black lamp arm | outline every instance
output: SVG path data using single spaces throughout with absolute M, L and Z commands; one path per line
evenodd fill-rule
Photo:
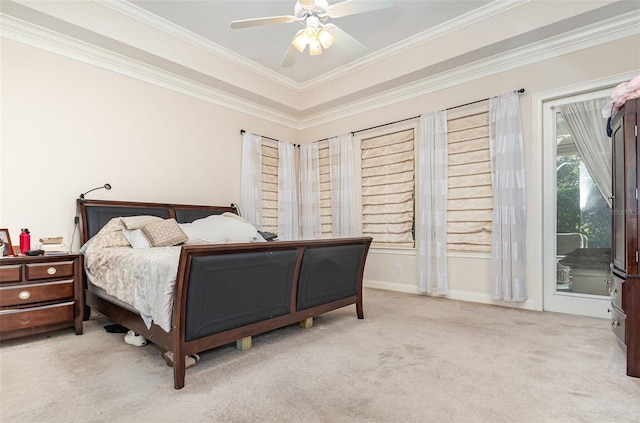
M 108 183 L 107 183 L 102 186 L 97 187 L 89 190 L 85 192 L 80 194 L 79 197 L 80 199 L 84 199 L 86 194 L 99 189 L 104 189 L 109 190 L 111 189 L 111 185 Z

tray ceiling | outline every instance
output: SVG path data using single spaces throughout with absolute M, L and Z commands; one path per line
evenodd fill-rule
M 358 57 L 346 57 L 334 45 L 319 56 L 300 55 L 292 68 L 281 68 L 280 63 L 294 35 L 302 26 L 296 22 L 233 30 L 229 24 L 234 20 L 293 14 L 294 1 L 188 0 L 73 1 L 59 0 L 1 0 L 0 4 L 2 36 L 48 49 L 113 70 L 201 96 L 231 107 L 273 117 L 284 124 L 300 127 L 302 120 L 340 109 L 384 95 L 397 99 L 427 85 L 435 86 L 453 78 L 470 78 L 472 73 L 495 71 L 508 63 L 557 55 L 640 32 L 640 3 L 635 0 L 495 1 L 473 0 L 395 0 L 391 8 L 330 20 L 367 47 L 366 53 Z M 328 0 L 333 5 L 340 0 Z

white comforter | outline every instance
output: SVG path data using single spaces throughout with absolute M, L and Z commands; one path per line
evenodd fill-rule
M 122 232 L 126 228 L 124 218 L 112 218 L 85 247 L 85 270 L 90 282 L 101 288 L 109 295 L 131 306 L 140 313 L 148 328 L 154 323 L 167 332 L 171 331 L 174 293 L 181 246 L 169 247 L 133 248 Z M 189 237 L 189 243 L 207 244 L 214 243 L 264 241 L 250 223 L 240 217 L 227 213 L 197 220 L 192 223 L 179 225 Z
M 151 321 L 169 333 L 172 323 L 173 293 L 176 280 L 178 263 L 181 247 L 161 247 L 145 249 L 133 249 L 129 247 L 118 247 L 101 249 L 87 254 L 86 267 L 87 275 L 91 283 L 101 288 L 108 294 L 130 305 L 140 313 L 147 326 L 151 327 Z

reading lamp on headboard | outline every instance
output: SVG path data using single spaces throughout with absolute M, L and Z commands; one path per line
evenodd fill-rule
M 71 238 L 71 240 L 69 248 L 69 252 L 73 251 L 72 250 L 75 235 L 79 222 L 78 210 L 76 208 L 76 214 L 74 220 L 74 229 Z M 109 190 L 111 189 L 111 184 L 107 183 L 102 186 L 97 187 L 80 194 L 79 197 L 80 201 L 85 199 L 85 195 L 93 191 L 100 189 L 104 189 Z
M 111 185 L 108 183 L 107 183 L 102 186 L 97 187 L 89 190 L 85 192 L 80 194 L 79 197 L 80 199 L 84 199 L 86 194 L 99 189 L 104 189 L 109 190 L 111 189 Z

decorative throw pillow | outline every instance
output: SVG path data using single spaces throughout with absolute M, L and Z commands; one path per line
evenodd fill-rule
M 107 224 L 103 226 L 99 232 L 94 236 L 91 244 L 91 248 L 127 247 L 130 245 L 122 233 L 122 229 L 124 229 L 124 225 L 119 218 L 111 218 Z
M 177 245 L 187 240 L 188 236 L 184 233 L 176 221 L 173 218 L 150 223 L 142 227 L 142 231 L 153 247 L 161 247 Z
M 127 229 L 122 229 L 123 233 L 125 237 L 129 242 L 133 248 L 150 248 L 151 244 L 144 234 L 141 229 L 133 229 L 135 230 Z
M 140 229 L 146 225 L 155 222 L 165 220 L 161 218 L 156 216 L 146 215 L 139 215 L 135 216 L 122 217 L 120 218 L 122 222 L 126 228 L 131 230 Z

